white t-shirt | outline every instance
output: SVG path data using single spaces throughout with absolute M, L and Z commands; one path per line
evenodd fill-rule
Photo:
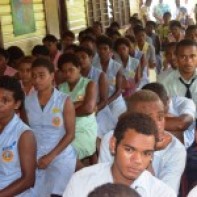
M 89 193 L 95 189 L 97 187 L 102 185 L 106 183 L 113 183 L 113 179 L 111 171 L 111 164 L 109 163 L 100 163 L 83 169 L 75 173 L 72 177 L 63 195 L 63 197 L 87 197 Z M 145 170 L 133 183 L 130 187 L 135 189 L 141 196 L 146 197 L 176 197 L 176 195 L 172 189 L 159 180 L 153 176 L 149 172 Z

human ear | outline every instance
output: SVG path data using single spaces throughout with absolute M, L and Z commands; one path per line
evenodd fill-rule
M 112 155 L 115 155 L 116 149 L 116 145 L 117 141 L 115 137 L 113 135 L 110 139 L 109 144 L 109 148 Z
M 21 105 L 21 101 L 17 101 L 15 105 L 15 110 L 18 110 L 19 109 Z

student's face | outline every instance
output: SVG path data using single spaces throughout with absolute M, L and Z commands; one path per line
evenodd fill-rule
M 0 121 L 5 120 L 9 117 L 14 114 L 14 111 L 20 107 L 21 102 L 16 102 L 13 95 L 13 92 L 10 91 L 3 88 L 0 88 Z
M 159 101 L 149 102 L 138 102 L 133 110 L 133 111 L 149 115 L 155 122 L 157 126 L 158 130 L 158 137 L 157 135 L 158 140 L 161 140 L 163 138 L 164 132 L 164 127 L 165 121 L 164 116 L 165 118 L 164 107 L 162 101 L 158 100 Z
M 138 43 L 144 43 L 146 40 L 146 33 L 142 31 L 140 32 L 136 35 L 136 39 Z
M 102 33 L 102 29 L 100 25 L 94 25 L 93 28 L 94 33 L 96 36 L 100 36 Z
M 51 42 L 48 41 L 44 42 L 44 45 L 48 48 L 50 55 L 52 55 L 57 52 L 58 48 L 57 50 L 57 43 L 55 42 Z
M 87 53 L 80 51 L 82 52 L 77 52 L 76 54 L 79 59 L 81 66 L 82 69 L 89 68 L 91 66 L 92 58 L 90 57 L 89 56 Z
M 19 78 L 24 82 L 28 82 L 32 81 L 32 76 L 31 67 L 31 63 L 22 63 L 18 66 L 18 70 Z
M 168 48 L 165 55 L 166 55 L 167 64 L 168 62 L 172 67 L 172 68 L 176 69 L 177 67 L 177 60 L 175 52 L 176 52 L 176 47 L 175 46 Z
M 163 17 L 164 23 L 164 24 L 168 24 L 171 19 L 171 16 L 169 15 L 167 15 Z
M 196 29 L 194 30 L 193 30 L 187 33 L 185 37 L 187 38 L 185 39 L 190 39 L 197 42 L 197 29 Z
M 175 26 L 176 27 L 172 27 L 171 30 L 172 35 L 176 37 L 177 36 L 180 34 L 181 30 L 180 28 Z
M 63 45 L 65 48 L 73 44 L 74 40 L 72 37 L 65 36 L 67 37 L 64 37 L 62 41 Z
M 148 167 L 153 156 L 153 153 L 155 145 L 155 138 L 153 134 L 149 136 L 137 133 L 134 129 L 127 129 L 127 130 L 124 135 L 123 138 L 117 146 L 116 142 L 116 138 L 112 137 L 110 144 L 111 151 L 114 152 L 115 158 L 114 156 L 114 161 L 112 169 L 113 171 L 113 176 L 116 177 L 120 177 L 121 180 L 125 180 L 125 182 L 132 182 L 137 179 L 144 170 Z M 120 180 L 115 180 L 118 181 Z
M 80 43 L 80 45 L 89 49 L 93 51 L 94 53 L 96 51 L 96 47 L 95 43 L 94 43 L 90 41 L 84 41 Z
M 79 80 L 80 76 L 80 69 L 78 68 L 70 62 L 71 63 L 64 63 L 62 67 L 62 71 L 61 69 L 63 77 L 66 81 L 67 82 L 70 84 L 76 83 Z
M 154 27 L 153 25 L 147 25 L 146 28 L 146 33 L 149 34 L 153 33 Z
M 125 58 L 123 57 L 128 57 L 129 55 L 130 48 L 124 44 L 122 44 L 117 47 L 117 51 L 121 58 L 122 57 Z
M 98 48 L 98 52 L 100 59 L 108 60 L 111 56 L 111 52 L 112 52 L 110 47 L 107 45 L 101 44 L 103 45 L 99 45 Z
M 54 80 L 54 73 L 50 73 L 47 68 L 43 67 L 36 67 L 32 69 L 32 76 L 33 84 L 35 88 L 37 91 L 41 91 L 45 90 L 49 88 L 51 88 L 52 85 Z
M 180 47 L 177 53 L 177 61 L 178 69 L 179 69 L 181 73 L 190 74 L 194 73 L 196 68 L 197 62 L 197 47 L 193 46 L 183 46 L 181 47 Z

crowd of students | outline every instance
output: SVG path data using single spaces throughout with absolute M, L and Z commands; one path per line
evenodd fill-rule
M 38 45 L 33 48 L 31 56 L 25 56 L 23 51 L 15 46 L 0 51 L 0 197 L 17 196 L 26 197 L 59 197 L 89 197 L 114 196 L 119 192 L 119 196 L 166 197 L 185 196 L 197 183 L 197 141 L 196 137 L 197 75 L 196 69 L 197 61 L 197 26 L 193 25 L 186 27 L 181 25 L 180 21 L 170 20 L 171 16 L 170 12 L 164 12 L 162 24 L 158 24 L 153 21 L 149 21 L 145 24 L 135 16 L 130 18 L 130 26 L 120 33 L 120 25 L 114 21 L 104 33 L 100 22 L 96 22 L 90 27 L 80 32 L 78 38 L 78 44 L 76 44 L 74 32 L 67 30 L 60 41 L 54 36 L 49 34 L 43 38 L 43 45 Z M 157 82 L 152 82 L 154 75 Z

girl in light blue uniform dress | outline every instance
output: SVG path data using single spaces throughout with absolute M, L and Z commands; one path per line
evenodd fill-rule
M 121 87 L 122 85 L 122 68 L 120 64 L 111 58 L 112 56 L 112 43 L 111 39 L 105 36 L 100 36 L 97 40 L 97 48 L 100 59 L 100 64 L 97 65 L 97 67 L 106 73 L 109 85 L 108 100 L 108 104 L 113 115 L 116 120 L 117 121 L 120 115 L 126 111 L 126 105 L 121 93 L 122 91 Z
M 115 50 L 116 50 L 118 54 L 118 58 L 117 61 L 122 65 L 123 73 L 122 93 L 124 97 L 128 97 L 132 95 L 136 90 L 138 84 L 141 78 L 141 68 L 139 62 L 139 60 L 130 56 L 129 54 L 130 46 L 130 41 L 126 38 L 119 38 L 115 43 Z
M 93 54 L 91 50 L 87 48 L 83 47 L 78 47 L 75 52 L 78 57 L 80 61 L 81 71 L 81 73 L 83 76 L 93 80 L 97 85 L 97 111 L 96 118 L 98 125 L 98 129 L 97 133 L 99 138 L 102 138 L 106 133 L 115 128 L 116 121 L 115 120 L 108 105 L 107 106 L 108 90 L 108 84 L 107 79 L 105 73 L 100 70 L 101 69 L 96 68 L 91 65 L 92 55 Z
M 7 76 L 2 76 L 4 77 L 0 77 L 0 196 L 4 197 L 5 196 L 30 197 L 34 197 L 35 195 L 32 188 L 34 184 L 35 177 L 36 161 L 36 142 L 32 132 L 30 128 L 15 114 L 15 110 L 19 108 L 24 98 L 24 94 L 19 82 L 15 79 Z
M 76 162 L 76 154 L 73 147 L 70 144 L 74 138 L 75 124 L 75 114 L 73 105 L 68 96 L 53 87 L 54 73 L 54 67 L 49 61 L 43 58 L 39 58 L 32 64 L 32 70 L 33 82 L 36 90 L 33 94 L 26 97 L 25 104 L 25 109 L 29 124 L 33 130 L 37 140 L 37 165 L 38 169 L 35 186 L 35 190 L 39 196 L 47 197 L 55 195 L 62 196 L 64 190 L 67 184 L 75 170 Z

